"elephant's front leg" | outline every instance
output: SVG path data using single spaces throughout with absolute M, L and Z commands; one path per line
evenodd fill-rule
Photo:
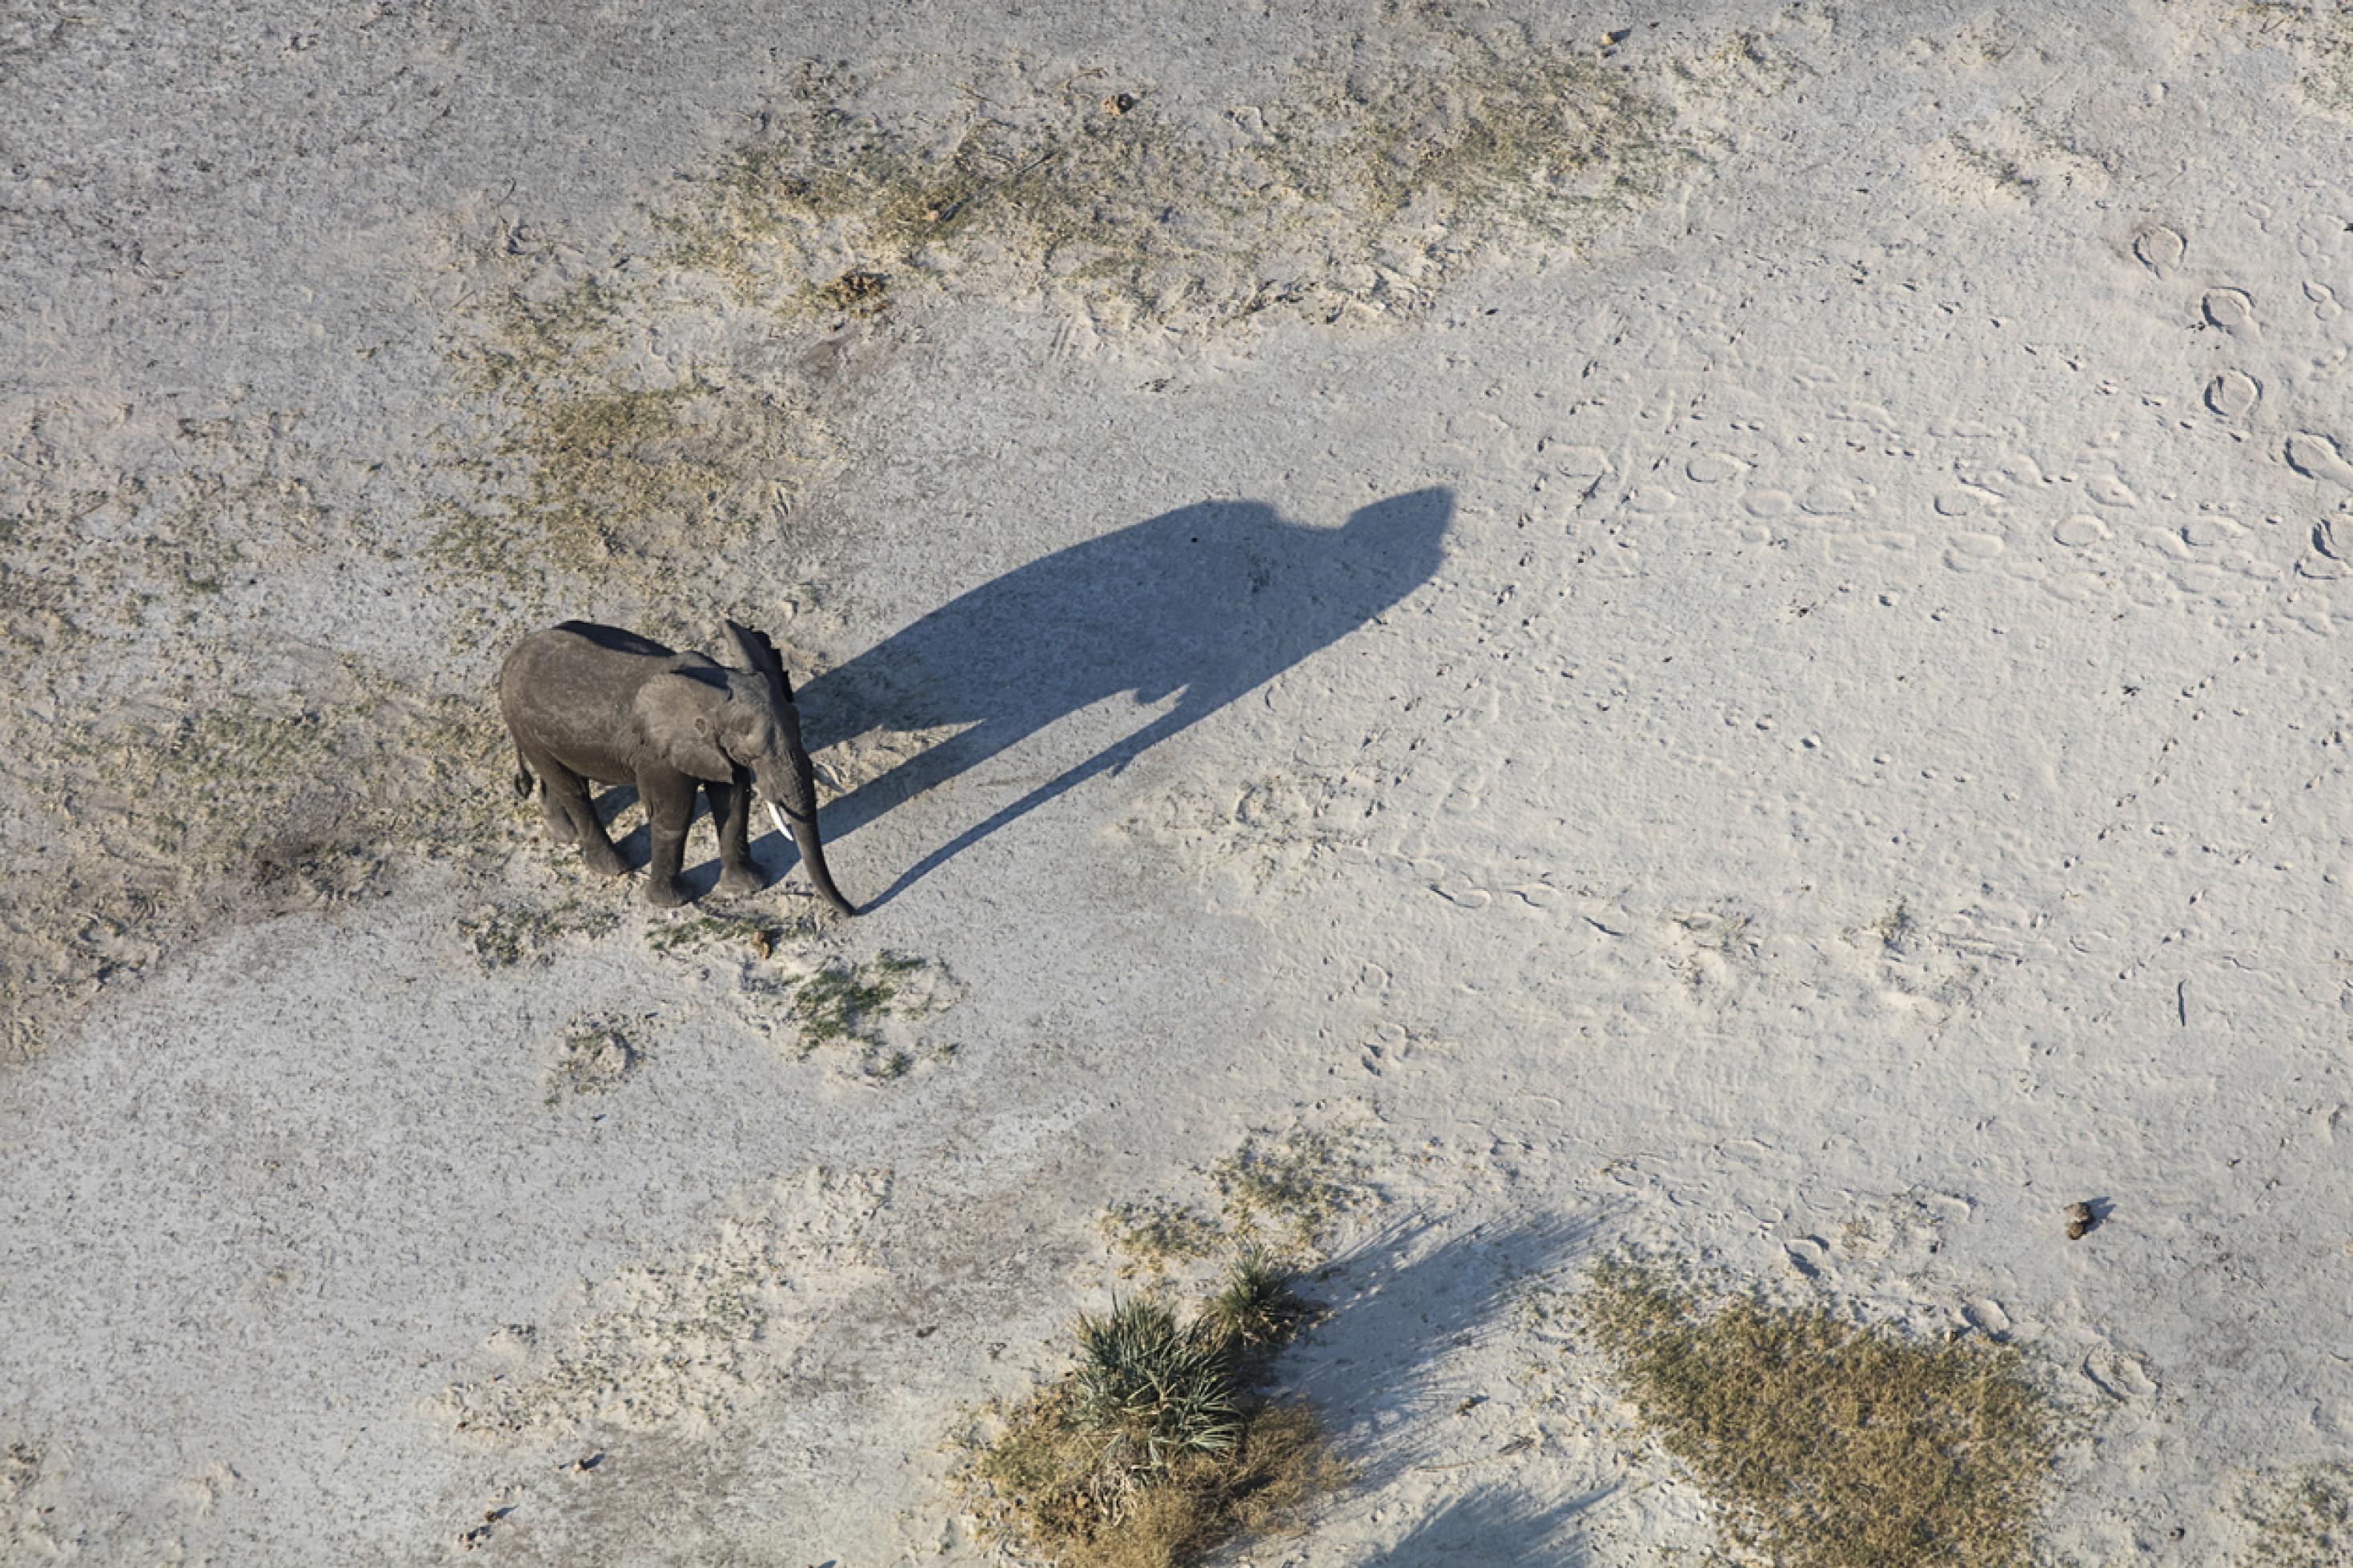
M 748 773 L 740 773 L 731 784 L 707 781 L 703 786 L 718 832 L 722 869 L 718 889 L 728 895 L 744 895 L 758 891 L 766 885 L 766 878 L 748 853 L 748 827 L 752 793 Z
M 674 773 L 640 773 L 637 784 L 646 813 L 651 848 L 646 889 L 647 900 L 659 907 L 674 907 L 689 901 L 689 896 L 681 880 L 685 839 L 693 814 L 700 781 Z

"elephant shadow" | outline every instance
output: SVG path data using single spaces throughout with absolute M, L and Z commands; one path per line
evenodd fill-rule
M 1066 717 L 1123 693 L 1141 703 L 1176 702 L 1128 733 L 996 808 L 904 871 L 873 903 L 888 900 L 991 833 L 1092 778 L 1120 767 L 1387 611 L 1435 574 L 1455 505 L 1451 490 L 1429 488 L 1366 505 L 1337 528 L 1304 527 L 1261 503 L 1217 501 L 1190 505 L 1051 553 L 967 592 L 803 686 L 797 695 L 812 753 L 881 731 L 953 730 L 952 734 L 823 806 L 827 842 L 836 843 L 914 797 L 947 784 Z

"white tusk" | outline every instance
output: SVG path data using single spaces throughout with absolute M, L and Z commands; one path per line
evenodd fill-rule
M 763 802 L 777 830 L 788 837 L 792 837 L 792 831 L 785 819 L 774 803 Z

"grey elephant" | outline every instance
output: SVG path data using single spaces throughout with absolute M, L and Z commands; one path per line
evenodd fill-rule
M 795 839 L 817 891 L 840 913 L 857 913 L 829 877 L 818 828 L 814 780 L 788 679 L 770 638 L 731 621 L 724 623 L 728 664 L 697 652 L 680 652 L 623 629 L 571 620 L 525 638 L 505 659 L 499 677 L 500 703 L 518 752 L 517 794 L 528 799 L 536 773 L 549 830 L 559 844 L 578 844 L 587 866 L 608 876 L 628 869 L 588 799 L 587 783 L 635 785 L 646 811 L 651 846 L 646 896 L 655 906 L 676 907 L 689 898 L 680 880 L 684 844 L 700 789 L 719 831 L 722 891 L 756 891 L 766 880 L 748 855 L 747 827 L 752 795 L 760 795 L 776 826 Z

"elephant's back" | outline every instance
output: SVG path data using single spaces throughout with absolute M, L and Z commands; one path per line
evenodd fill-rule
M 512 649 L 502 663 L 500 678 L 501 689 L 552 679 L 560 679 L 577 674 L 607 681 L 649 675 L 669 666 L 678 656 L 665 645 L 624 629 L 574 619 L 527 636 Z
M 680 657 L 666 646 L 626 630 L 582 621 L 568 621 L 524 637 L 503 660 L 498 681 L 501 711 L 519 736 L 526 734 L 564 756 L 585 753 L 611 748 L 630 731 L 630 714 L 638 688 L 648 679 L 678 665 Z

